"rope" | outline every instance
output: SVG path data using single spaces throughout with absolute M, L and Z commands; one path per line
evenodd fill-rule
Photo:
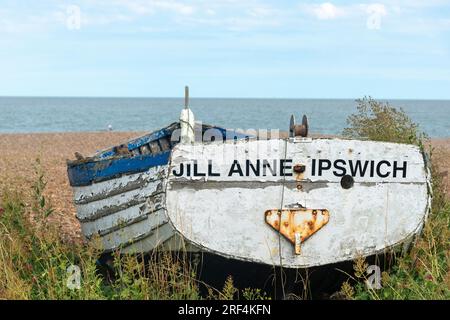
M 282 259 L 281 240 L 281 233 L 279 229 L 278 240 L 279 257 L 280 263 L 280 275 L 283 298 L 284 300 L 285 298 L 285 284 L 283 278 L 283 264 Z M 284 198 L 284 194 L 286 178 L 286 177 L 285 173 L 283 176 L 282 189 L 281 199 L 280 210 L 280 222 L 279 227 L 281 230 L 281 213 L 283 208 Z M 286 159 L 287 155 L 287 142 L 288 140 L 286 138 L 285 142 L 284 159 Z
M 188 122 L 190 121 L 181 120 L 181 118 L 179 121 L 180 123 L 184 123 L 188 124 L 188 125 L 194 132 L 194 127 Z

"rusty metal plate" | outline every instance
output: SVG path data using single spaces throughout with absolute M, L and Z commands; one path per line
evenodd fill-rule
M 269 210 L 265 211 L 265 219 L 267 223 L 282 234 L 282 235 L 295 245 L 295 254 L 301 254 L 301 243 L 302 243 L 328 223 L 329 219 L 329 211 L 325 209 L 318 209 L 296 208 L 297 209 Z

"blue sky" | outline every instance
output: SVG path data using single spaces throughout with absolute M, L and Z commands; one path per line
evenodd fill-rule
M 163 97 L 182 96 L 184 84 L 190 85 L 192 96 L 205 97 L 349 98 L 355 98 L 370 95 L 376 98 L 450 99 L 450 0 L 399 0 L 367 2 L 353 1 L 327 1 L 211 0 L 116 0 L 67 1 L 45 0 L 36 1 L 0 0 L 0 96 L 124 96 Z

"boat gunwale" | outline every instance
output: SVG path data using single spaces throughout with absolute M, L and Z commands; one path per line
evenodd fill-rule
M 139 138 L 136 138 L 123 145 L 129 145 L 134 143 L 131 150 L 128 146 L 128 152 L 124 154 L 116 154 L 105 157 L 101 157 L 106 153 L 114 150 L 117 146 L 99 152 L 93 156 L 77 160 L 67 160 L 67 169 L 71 187 L 78 187 L 90 185 L 94 183 L 112 179 L 119 177 L 125 174 L 129 174 L 143 172 L 153 167 L 165 165 L 169 163 L 170 154 L 177 143 L 170 144 L 170 149 L 165 150 L 158 153 L 152 153 L 135 155 L 131 151 L 145 144 L 168 136 L 180 125 L 177 121 L 168 126 L 145 135 Z M 225 138 L 227 138 L 227 132 L 233 133 L 233 140 L 237 139 L 240 140 L 247 139 L 252 136 L 238 131 L 225 129 L 226 128 L 206 124 L 202 124 L 202 133 L 210 129 L 218 129 Z M 134 165 L 130 167 L 130 161 Z M 108 170 L 112 173 L 105 172 Z

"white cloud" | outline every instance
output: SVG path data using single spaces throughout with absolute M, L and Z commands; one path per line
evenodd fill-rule
M 195 10 L 194 7 L 183 2 L 172 0 L 118 0 L 117 3 L 127 8 L 132 12 L 141 15 L 152 14 L 159 11 L 164 11 L 171 12 L 176 14 L 185 15 L 189 15 L 193 14 Z
M 369 14 L 374 14 L 378 15 L 383 16 L 387 15 L 387 10 L 384 4 L 377 3 L 373 3 L 368 5 L 367 6 L 366 12 Z
M 216 15 L 216 11 L 212 9 L 209 8 L 205 10 L 205 13 L 210 16 L 212 16 Z
M 194 7 L 189 5 L 184 4 L 179 2 L 173 1 L 161 0 L 163 1 L 154 1 L 154 6 L 159 9 L 172 11 L 178 14 L 185 15 L 189 15 L 194 13 Z
M 44 15 L 19 13 L 12 10 L 0 10 L 0 33 L 13 34 L 39 33 L 43 33 L 48 32 L 51 25 L 56 25 L 60 24 L 60 16 L 59 11 L 52 11 Z
M 274 13 L 272 9 L 268 7 L 264 6 L 256 6 L 258 7 L 254 7 L 249 10 L 249 14 L 254 17 L 261 18 L 265 18 L 270 16 Z
M 180 16 L 176 18 L 175 22 L 184 25 L 188 25 L 192 27 L 199 26 L 208 26 L 220 29 L 235 31 L 244 31 L 267 27 L 276 27 L 282 25 L 281 17 L 285 16 L 285 12 L 275 7 L 264 4 L 259 0 L 248 0 L 246 1 L 232 0 L 208 1 L 198 0 L 194 2 L 195 4 L 195 13 L 189 16 Z
M 339 6 L 334 4 L 330 2 L 326 2 L 321 4 L 306 4 L 300 5 L 300 11 L 305 13 L 320 20 L 333 20 L 339 18 L 344 18 L 348 19 L 353 18 L 360 19 L 372 15 L 383 16 L 387 15 L 388 9 L 384 4 L 380 3 L 364 3 L 344 5 Z
M 365 23 L 370 29 L 379 29 L 383 25 L 383 30 L 413 34 L 426 32 L 430 34 L 440 31 L 447 32 L 449 27 L 445 16 L 437 18 L 418 9 L 425 6 L 434 6 L 436 11 L 441 6 L 448 8 L 444 0 L 431 0 L 427 1 L 411 0 L 380 0 L 340 4 L 336 1 L 313 2 L 289 5 L 267 0 L 104 0 L 79 1 L 82 19 L 82 28 L 97 26 L 102 27 L 118 25 L 125 32 L 132 32 L 143 28 L 149 30 L 174 30 L 187 25 L 192 28 L 212 27 L 224 30 L 253 30 L 283 28 L 295 31 L 318 23 L 314 20 L 347 22 L 364 27 Z M 57 0 L 48 0 L 44 6 L 28 10 L 13 4 L 0 8 L 0 33 L 29 33 L 48 32 L 65 26 L 67 18 L 66 6 Z
M 437 7 L 442 6 L 449 5 L 449 1 L 447 0 L 389 0 L 387 3 L 391 6 L 400 8 L 404 7 L 405 8 L 418 8 Z
M 331 3 L 327 2 L 328 3 L 323 3 L 319 5 L 314 5 L 313 9 L 312 7 L 311 9 L 315 16 L 319 19 L 323 20 L 327 20 L 334 19 L 343 14 L 342 9 L 340 9 Z
M 299 5 L 300 11 L 317 19 L 322 20 L 331 20 L 342 17 L 347 15 L 354 10 L 354 6 L 346 6 L 348 7 L 341 6 L 337 6 L 329 2 L 318 4 L 303 4 Z
M 215 18 L 213 19 L 209 17 L 190 17 L 183 19 L 178 20 L 178 23 L 191 26 L 204 26 L 217 28 L 230 31 L 246 31 L 259 28 L 268 27 L 276 27 L 280 25 L 279 21 L 274 19 L 263 19 L 255 17 L 245 17 L 247 16 L 232 17 L 226 16 L 228 17 Z

